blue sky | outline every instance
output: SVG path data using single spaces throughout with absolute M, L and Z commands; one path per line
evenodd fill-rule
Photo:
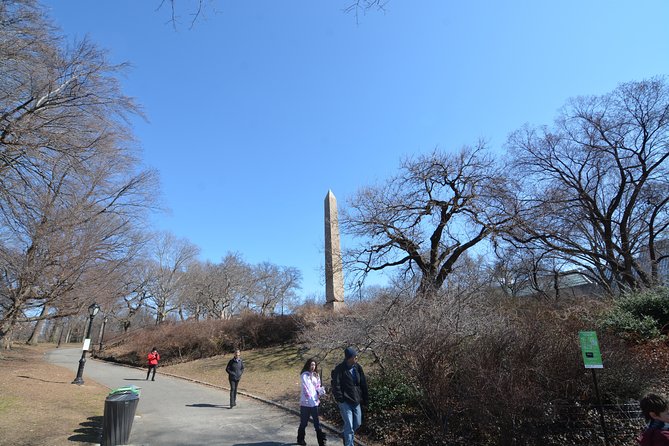
M 550 124 L 558 108 L 571 96 L 607 93 L 622 82 L 669 74 L 669 2 L 665 0 L 513 1 L 389 0 L 385 10 L 358 17 L 341 12 L 348 0 L 236 0 L 206 0 L 206 15 L 189 30 L 188 14 L 195 0 L 177 0 L 177 11 L 183 18 L 176 31 L 169 22 L 169 8 L 157 10 L 160 0 L 43 0 L 54 21 L 71 40 L 86 36 L 108 51 L 112 61 L 132 64 L 123 81 L 125 93 L 138 99 L 150 122 L 137 121 L 134 128 L 146 164 L 161 173 L 163 203 L 172 211 L 155 219 L 155 227 L 192 241 L 202 249 L 201 258 L 219 262 L 227 252 L 239 252 L 250 263 L 268 262 L 300 268 L 304 276 L 302 294 L 323 295 L 323 201 L 329 189 L 337 196 L 340 210 L 360 187 L 380 182 L 395 173 L 402 157 L 439 148 L 448 151 L 484 139 L 501 154 L 507 135 L 524 124 Z M 343 236 L 344 247 L 354 242 Z

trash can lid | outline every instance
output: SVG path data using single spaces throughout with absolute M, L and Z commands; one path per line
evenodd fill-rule
M 107 395 L 110 396 L 125 394 L 133 394 L 139 396 L 140 393 L 139 388 L 133 385 L 130 386 L 117 388 L 118 389 L 114 389 Z

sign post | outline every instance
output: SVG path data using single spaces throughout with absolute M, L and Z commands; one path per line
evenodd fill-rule
M 592 331 L 580 331 L 579 334 L 580 345 L 585 368 L 587 369 L 591 369 L 598 406 L 598 410 L 600 417 L 600 421 L 604 435 L 605 445 L 608 446 L 610 445 L 606 428 L 602 405 L 597 381 L 595 369 L 602 369 L 603 365 L 596 332 Z

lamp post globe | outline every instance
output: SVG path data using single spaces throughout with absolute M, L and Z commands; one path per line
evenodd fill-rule
M 95 316 L 99 311 L 100 307 L 97 303 L 92 303 L 88 308 L 89 320 L 83 347 L 82 351 L 82 355 L 80 360 L 76 378 L 72 383 L 80 385 L 84 384 L 83 376 L 83 372 L 86 360 L 86 352 L 90 345 L 90 334 L 93 320 Z
M 93 318 L 99 312 L 100 308 L 100 307 L 97 303 L 94 302 L 88 307 L 88 311 L 91 318 Z

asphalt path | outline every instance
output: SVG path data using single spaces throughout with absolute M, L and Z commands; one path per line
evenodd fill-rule
M 160 374 L 160 367 L 154 381 L 145 381 L 146 371 L 87 358 L 83 375 L 84 385 L 89 379 L 112 389 L 134 385 L 140 388 L 140 396 L 129 440 L 130 445 L 173 446 L 217 445 L 238 446 L 282 446 L 295 444 L 299 417 L 291 412 L 239 394 L 236 407 L 229 409 L 229 391 Z M 74 380 L 82 349 L 60 348 L 47 352 L 46 361 L 72 370 Z M 306 440 L 309 445 L 317 445 L 313 427 L 309 423 Z M 328 444 L 340 444 L 341 440 L 329 433 Z M 99 403 L 104 407 L 104 400 Z

